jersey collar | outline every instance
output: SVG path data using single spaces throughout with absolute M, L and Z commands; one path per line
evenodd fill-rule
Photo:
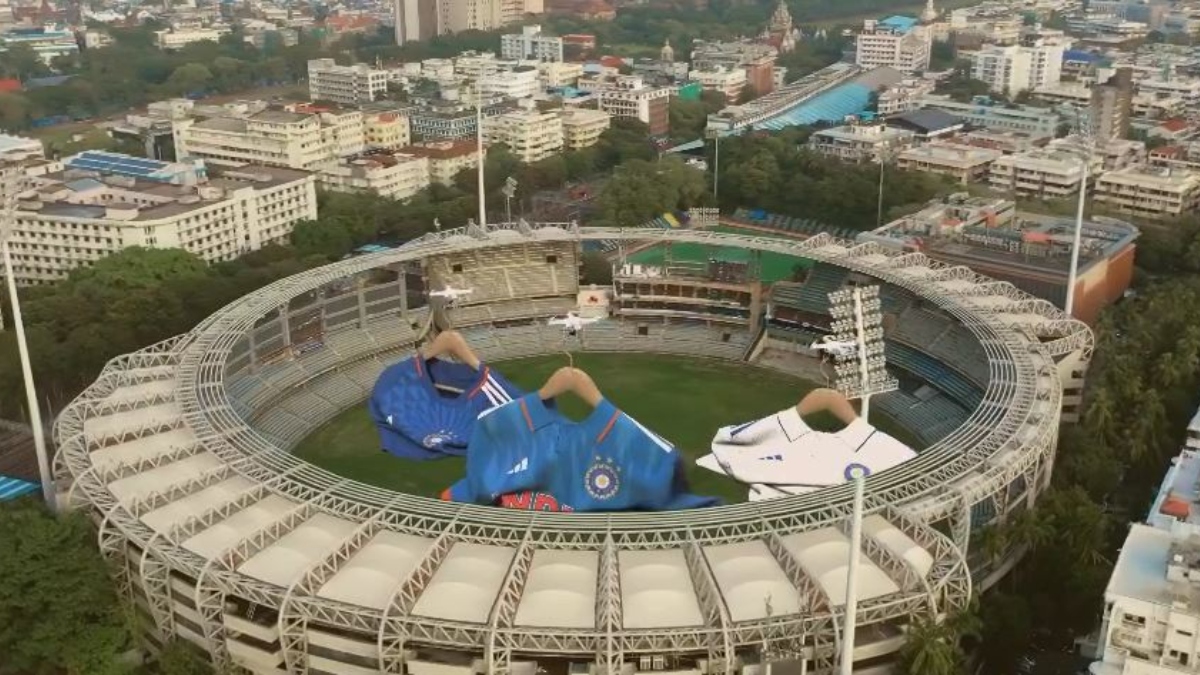
M 794 443 L 812 430 L 802 418 L 798 411 L 795 407 L 790 407 L 776 415 L 776 419 L 788 442 Z
M 477 377 L 473 384 L 461 394 L 453 397 L 446 397 L 437 389 L 428 366 L 419 354 L 412 358 L 418 378 L 430 392 L 433 400 L 445 405 L 463 405 L 478 394 L 488 380 L 490 373 L 490 368 L 484 364 L 479 370 Z

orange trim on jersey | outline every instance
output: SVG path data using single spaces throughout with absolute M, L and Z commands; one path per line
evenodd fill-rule
M 615 423 L 621 414 L 619 410 L 613 413 L 613 415 L 597 438 L 596 443 L 598 444 L 604 441 L 605 437 L 609 434 Z
M 526 401 L 522 398 L 520 401 L 520 406 L 524 417 L 531 432 L 535 429 L 531 416 L 528 409 Z
M 439 496 L 442 501 L 452 501 L 451 492 L 450 488 L 446 488 L 441 492 Z
M 490 373 L 490 369 L 485 365 L 482 376 L 476 386 L 472 389 L 468 395 L 468 398 L 475 396 L 483 387 L 487 383 Z
M 423 377 L 423 369 L 421 364 L 422 360 L 421 356 L 418 352 L 416 359 L 415 357 L 413 360 L 417 373 L 418 377 Z

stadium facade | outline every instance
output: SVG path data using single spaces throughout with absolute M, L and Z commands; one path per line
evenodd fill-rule
M 681 512 L 588 514 L 535 513 L 442 502 L 367 486 L 309 465 L 288 453 L 302 438 L 344 410 L 362 403 L 384 365 L 406 355 L 435 318 L 421 300 L 424 282 L 477 289 L 453 318 L 483 358 L 491 361 L 561 351 L 564 333 L 543 320 L 578 304 L 578 250 L 588 241 L 690 242 L 798 255 L 816 262 L 806 284 L 772 300 L 818 315 L 831 289 L 865 280 L 883 284 L 885 309 L 899 317 L 890 338 L 910 387 L 887 411 L 902 423 L 920 427 L 925 404 L 938 398 L 961 411 L 918 458 L 869 478 L 855 658 L 857 672 L 885 672 L 913 616 L 939 616 L 965 605 L 973 588 L 993 584 L 1013 562 L 973 552 L 971 535 L 981 526 L 1030 506 L 1049 481 L 1065 388 L 1077 386 L 1092 352 L 1092 333 L 1048 303 L 959 267 L 818 234 L 804 242 L 690 230 L 623 230 L 520 223 L 432 233 L 399 249 L 356 257 L 280 281 L 223 308 L 189 333 L 114 360 L 55 423 L 56 473 L 61 502 L 91 512 L 100 525 L 100 547 L 118 572 L 119 587 L 144 617 L 152 643 L 178 636 L 200 647 L 218 666 L 256 673 L 525 673 L 744 672 L 764 662 L 790 662 L 802 672 L 831 673 L 841 640 L 852 489 L 845 485 L 784 499 Z M 580 339 L 583 350 L 675 353 L 728 359 L 795 372 L 788 332 L 729 311 L 718 322 L 695 302 L 683 308 L 595 323 Z

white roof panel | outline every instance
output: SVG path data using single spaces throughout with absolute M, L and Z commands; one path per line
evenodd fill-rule
M 278 495 L 272 494 L 207 529 L 200 532 L 183 542 L 183 547 L 205 558 L 213 558 L 242 539 L 276 520 L 288 511 L 299 505 Z
M 706 547 L 704 552 L 715 579 L 729 610 L 731 619 L 736 622 L 766 618 L 768 601 L 773 616 L 798 613 L 801 606 L 799 593 L 763 542 L 756 540 L 723 545 Z
M 833 606 L 844 605 L 848 575 L 849 541 L 841 531 L 833 527 L 826 528 L 783 536 L 784 546 L 806 572 L 825 592 Z M 896 592 L 899 588 L 886 573 L 862 555 L 859 566 L 858 585 L 859 600 L 866 600 Z
M 636 629 L 702 625 L 704 621 L 683 552 L 677 549 L 620 551 L 618 556 L 624 628 Z
M 330 578 L 318 592 L 318 596 L 347 603 L 381 610 L 386 607 L 398 585 L 408 577 L 432 545 L 431 539 L 390 531 L 384 531 L 377 534 L 343 565 L 334 576 Z
M 262 550 L 238 567 L 239 572 L 268 583 L 284 587 L 290 586 L 306 569 L 340 544 L 353 532 L 357 525 L 353 522 L 322 513 L 318 513 Z
M 174 390 L 176 381 L 172 378 L 142 381 L 136 384 L 116 388 L 109 395 L 104 398 L 107 403 L 118 403 L 141 400 L 160 395 L 170 395 Z
M 158 492 L 178 483 L 197 477 L 222 465 L 223 461 L 205 450 L 178 461 L 163 465 L 147 471 L 116 480 L 107 486 L 110 491 L 120 502 L 126 502 Z
M 181 415 L 174 401 L 130 411 L 126 411 L 88 418 L 84 421 L 84 434 L 90 438 L 100 438 L 135 431 L 141 428 L 168 423 L 177 419 Z
M 239 494 L 253 487 L 256 483 L 239 475 L 213 485 L 143 515 L 141 519 L 145 524 L 158 532 L 163 532 L 193 516 L 197 516 L 212 508 L 231 501 Z
M 183 427 L 158 434 L 154 434 L 130 441 L 108 446 L 92 451 L 89 456 L 93 464 L 99 468 L 122 464 L 131 464 L 163 454 L 174 449 L 192 445 L 196 438 L 189 428 Z
M 575 628 L 594 628 L 598 567 L 598 555 L 597 551 L 537 550 L 534 554 L 514 621 L 517 626 Z
M 1106 591 L 1106 599 L 1116 598 L 1128 598 L 1168 606 L 1172 601 L 1171 585 L 1166 576 L 1175 538 L 1170 532 L 1136 523 L 1131 526 L 1120 552 Z
M 873 514 L 864 518 L 863 525 L 864 534 L 871 536 L 892 553 L 907 562 L 920 577 L 925 578 L 932 567 L 934 559 L 932 554 L 919 545 L 901 530 L 878 514 Z
M 461 542 L 454 545 L 415 604 L 411 613 L 418 616 L 476 623 L 486 623 L 495 599 L 505 578 L 515 550 L 507 547 Z

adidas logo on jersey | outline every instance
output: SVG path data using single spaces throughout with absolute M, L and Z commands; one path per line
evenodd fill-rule
M 507 475 L 514 475 L 526 471 L 529 464 L 527 457 L 522 459 L 506 472 Z

